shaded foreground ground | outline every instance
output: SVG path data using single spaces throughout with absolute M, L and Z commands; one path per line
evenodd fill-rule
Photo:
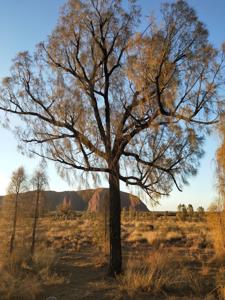
M 36 254 L 32 261 L 24 259 L 30 244 L 29 226 L 19 222 L 17 237 L 17 245 L 15 253 L 16 259 L 7 261 L 7 257 L 1 256 L 0 291 L 0 299 L 21 300 L 44 300 L 51 296 L 55 297 L 59 300 L 93 300 L 145 300 L 149 299 L 156 300 L 165 299 L 202 300 L 225 299 L 225 268 L 223 231 L 218 226 L 218 215 L 213 215 L 203 220 L 192 219 L 185 221 L 178 220 L 174 217 L 166 217 L 154 218 L 149 214 L 143 213 L 133 214 L 127 213 L 122 215 L 122 237 L 124 269 L 123 275 L 114 279 L 106 278 L 107 268 L 107 233 L 104 225 L 107 223 L 103 216 L 84 213 L 72 215 L 70 220 L 52 215 L 41 218 L 39 222 Z M 3 239 L 3 226 L 1 233 L 1 243 Z
M 75 299 L 117 299 L 116 294 L 116 286 L 114 280 L 110 280 L 105 278 L 105 268 L 100 265 L 96 264 L 96 255 L 98 254 L 87 250 L 85 252 L 78 254 L 66 254 L 62 256 L 57 267 L 58 272 L 60 269 L 60 274 L 64 275 L 65 277 L 69 277 L 69 283 L 61 285 L 54 285 L 49 287 L 48 289 L 40 299 L 43 299 L 44 296 L 54 296 L 58 299 L 66 299 L 70 300 Z
M 218 272 L 224 273 L 224 262 L 216 258 L 216 250 L 213 243 L 213 239 L 217 233 L 210 229 L 207 222 L 184 221 L 178 221 L 174 218 L 163 218 L 156 220 L 149 220 L 149 217 L 137 217 L 133 218 L 123 218 L 122 228 L 124 263 L 124 275 L 116 279 L 110 279 L 106 277 L 107 267 L 107 259 L 102 250 L 104 246 L 104 232 L 100 222 L 94 227 L 88 226 L 89 220 L 79 221 L 81 226 L 74 226 L 73 221 L 68 221 L 72 227 L 67 232 L 67 238 L 65 234 L 60 237 L 60 226 L 64 226 L 63 221 L 59 222 L 56 221 L 58 230 L 48 231 L 48 238 L 54 247 L 59 249 L 60 257 L 54 270 L 69 281 L 66 283 L 49 286 L 39 299 L 44 299 L 49 296 L 55 296 L 58 300 L 87 299 L 133 299 L 137 300 L 154 299 L 208 299 L 223 299 L 218 284 Z
M 101 258 L 99 257 L 99 253 L 86 249 L 81 253 L 77 253 L 69 254 L 65 252 L 61 257 L 59 262 L 56 267 L 57 270 L 60 274 L 69 279 L 69 283 L 61 285 L 55 285 L 49 286 L 45 292 L 37 299 L 41 300 L 54 295 L 58 300 L 78 300 L 82 299 L 89 300 L 98 300 L 116 299 L 114 300 L 131 299 L 125 292 L 118 290 L 118 285 L 115 279 L 106 278 L 107 265 L 102 265 Z M 157 297 L 141 294 L 138 295 L 131 298 L 134 299 L 155 299 L 162 299 Z

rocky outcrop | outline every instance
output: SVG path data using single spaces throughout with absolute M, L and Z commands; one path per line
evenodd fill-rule
M 89 210 L 90 211 L 100 211 L 104 210 L 108 199 L 109 190 L 106 188 L 100 188 L 96 189 L 92 189 L 77 191 L 66 191 L 62 192 L 48 191 L 43 192 L 45 211 L 55 211 L 60 204 L 62 204 L 64 199 L 69 199 L 72 210 L 81 211 Z M 138 197 L 128 193 L 121 192 L 121 208 L 138 210 L 139 211 L 148 211 L 147 207 L 141 201 Z M 36 192 L 25 192 L 22 198 L 26 199 L 30 206 L 30 199 L 34 198 Z M 3 198 L 4 197 L 0 197 L 0 205 Z
M 96 189 L 96 190 L 91 199 L 89 200 L 88 205 L 88 211 L 97 212 L 102 212 L 108 207 L 109 197 L 109 190 L 107 189 Z M 121 197 L 121 208 L 127 210 L 131 209 L 137 211 L 148 211 L 148 210 L 144 203 L 136 196 L 123 192 L 120 193 Z

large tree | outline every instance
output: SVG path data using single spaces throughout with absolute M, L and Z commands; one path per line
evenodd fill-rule
M 128 185 L 137 186 L 146 192 L 152 199 L 169 194 L 174 184 L 180 190 L 188 175 L 195 175 L 202 152 L 202 143 L 209 124 L 215 122 L 220 101 L 218 91 L 222 82 L 221 72 L 224 56 L 210 45 L 206 28 L 198 19 L 193 9 L 183 0 L 162 6 L 160 25 L 154 19 L 150 19 L 150 24 L 141 34 L 137 32 L 138 21 L 141 16 L 135 1 L 131 0 L 129 8 L 123 8 L 121 0 L 70 0 L 63 9 L 57 26 L 46 42 L 39 45 L 33 56 L 27 52 L 19 53 L 14 60 L 10 77 L 4 79 L 1 95 L 0 110 L 20 116 L 27 126 L 21 128 L 20 139 L 27 144 L 30 151 L 51 160 L 68 169 L 78 170 L 92 174 L 106 174 L 109 182 L 110 218 L 110 254 L 109 273 L 116 274 L 121 273 L 120 202 L 120 180 Z

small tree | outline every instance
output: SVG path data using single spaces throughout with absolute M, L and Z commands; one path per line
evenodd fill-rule
M 131 206 L 129 206 L 129 217 L 131 221 L 133 218 L 133 221 L 136 217 L 136 213 L 135 209 Z
M 185 221 L 186 220 L 188 215 L 186 206 L 183 204 L 179 204 L 177 209 L 178 211 L 177 210 L 177 215 L 178 219 L 183 220 L 181 221 Z
M 197 208 L 197 212 L 198 216 L 201 220 L 205 217 L 205 211 L 203 207 L 201 206 Z
M 31 254 L 33 255 L 35 250 L 36 236 L 37 223 L 38 221 L 39 216 L 40 202 L 41 194 L 44 189 L 48 184 L 48 181 L 47 176 L 43 170 L 39 169 L 37 169 L 34 173 L 32 178 L 31 181 L 32 184 L 36 194 L 35 200 L 34 211 L 33 221 L 32 232 L 31 250 Z
M 193 218 L 194 214 L 194 210 L 192 205 L 190 204 L 188 204 L 187 209 L 187 213 L 190 220 Z
M 8 192 L 10 195 L 11 193 L 14 200 L 14 207 L 13 220 L 12 231 L 10 240 L 10 244 L 9 251 L 11 255 L 13 253 L 16 233 L 17 220 L 18 210 L 18 202 L 20 195 L 20 193 L 26 189 L 26 184 L 25 186 L 26 181 L 26 177 L 24 168 L 23 167 L 19 167 L 16 171 L 14 171 L 11 177 L 11 178 L 8 189 Z
M 71 200 L 67 197 L 65 196 L 62 203 L 59 206 L 58 204 L 57 210 L 62 214 L 67 216 L 71 211 L 72 209 Z

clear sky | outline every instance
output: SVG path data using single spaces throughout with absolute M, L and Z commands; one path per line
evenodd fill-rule
M 18 51 L 28 50 L 32 51 L 37 43 L 46 39 L 56 24 L 60 7 L 66 2 L 62 0 L 0 0 L 0 39 L 1 43 L 0 50 L 0 78 L 8 75 L 12 59 Z M 192 204 L 195 208 L 201 205 L 207 208 L 212 200 L 217 196 L 214 188 L 215 182 L 214 160 L 215 152 L 218 142 L 215 136 L 211 136 L 206 142 L 205 149 L 206 154 L 201 161 L 201 166 L 197 175 L 189 180 L 189 186 L 185 186 L 182 193 L 179 192 L 174 189 L 170 197 L 161 200 L 161 206 L 154 209 L 165 210 L 171 210 L 175 209 L 179 203 Z M 22 165 L 26 168 L 30 175 L 40 162 L 36 159 L 29 159 L 21 155 L 17 150 L 17 143 L 16 139 L 11 132 L 0 127 L 0 195 L 5 194 L 6 188 L 10 177 L 13 170 Z M 210 34 L 210 41 L 218 47 L 225 39 L 225 17 L 224 19 L 225 4 L 225 0 L 188 0 L 187 2 L 196 9 L 198 16 L 206 25 Z M 53 165 L 50 163 L 47 169 L 49 177 L 50 189 L 59 191 L 77 188 L 76 183 L 74 186 L 70 186 L 57 175 Z M 153 10 L 158 13 L 161 1 L 157 0 L 138 0 L 146 16 Z M 0 123 L 4 115 L 0 114 Z

